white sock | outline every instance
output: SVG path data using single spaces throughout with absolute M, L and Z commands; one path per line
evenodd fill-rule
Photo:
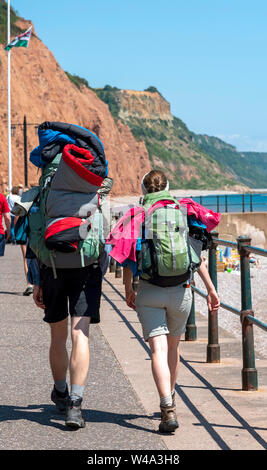
M 172 404 L 172 396 L 170 396 L 172 395 L 160 398 L 160 405 L 163 406 L 171 406 Z
M 83 393 L 85 388 L 85 386 L 78 385 L 74 384 L 71 384 L 71 388 L 70 395 L 71 400 L 74 400 L 78 398 L 82 398 L 83 397 Z

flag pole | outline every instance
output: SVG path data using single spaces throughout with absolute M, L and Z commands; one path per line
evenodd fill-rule
M 12 168 L 11 147 L 11 95 L 10 84 L 11 80 L 10 73 L 11 51 L 12 50 L 8 50 L 8 186 L 10 191 L 11 191 L 12 185 Z M 10 42 L 10 0 L 8 0 L 7 19 L 7 44 L 11 43 Z

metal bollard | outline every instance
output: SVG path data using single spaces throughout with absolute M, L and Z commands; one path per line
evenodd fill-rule
M 216 363 L 220 362 L 220 347 L 218 343 L 218 312 L 213 312 L 212 314 L 209 310 L 208 315 L 208 334 L 207 357 L 207 363 Z M 209 250 L 208 268 L 210 276 L 216 290 L 217 290 L 217 244 L 213 241 L 210 249 Z M 213 237 L 218 238 L 218 233 L 216 232 L 212 232 Z
M 253 325 L 247 317 L 248 314 L 253 316 L 252 306 L 250 274 L 249 253 L 242 245 L 251 245 L 251 238 L 244 236 L 239 236 L 237 239 L 238 247 L 238 251 L 240 255 L 241 292 L 241 308 L 242 310 L 240 319 L 242 324 L 242 348 L 243 358 L 242 381 L 242 390 L 249 391 L 254 391 L 258 389 L 258 384 L 257 371 L 255 367 L 255 355 L 254 344 Z
M 122 276 L 122 269 L 121 265 L 119 265 L 116 261 L 115 274 L 115 278 L 121 278 Z
M 192 289 L 192 301 L 190 313 L 188 318 L 186 327 L 185 336 L 185 341 L 195 341 L 197 338 L 197 329 L 195 319 L 195 301 L 194 292 Z M 193 280 L 192 285 L 194 285 L 195 284 Z
M 136 293 L 137 292 L 139 283 L 139 278 L 140 277 L 137 276 L 133 277 L 133 284 L 132 282 L 133 289 Z
M 109 271 L 111 272 L 115 272 L 116 267 L 116 263 L 114 259 L 112 258 L 110 258 Z

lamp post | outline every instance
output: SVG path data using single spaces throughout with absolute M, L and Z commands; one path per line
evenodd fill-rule
M 23 123 L 19 123 L 11 124 L 12 134 L 14 137 L 16 130 L 16 126 L 22 126 L 23 130 L 24 151 L 24 184 L 26 188 L 28 185 L 28 169 L 27 150 L 27 126 L 35 126 L 36 131 L 38 128 L 38 124 L 36 123 L 27 123 L 27 119 L 24 115 Z

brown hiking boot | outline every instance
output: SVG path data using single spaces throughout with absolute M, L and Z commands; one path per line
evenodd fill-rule
M 174 432 L 179 426 L 176 415 L 175 410 L 175 406 L 170 405 L 172 406 L 162 406 L 160 407 L 161 411 L 161 422 L 159 426 L 159 431 L 163 433 L 165 433 Z

